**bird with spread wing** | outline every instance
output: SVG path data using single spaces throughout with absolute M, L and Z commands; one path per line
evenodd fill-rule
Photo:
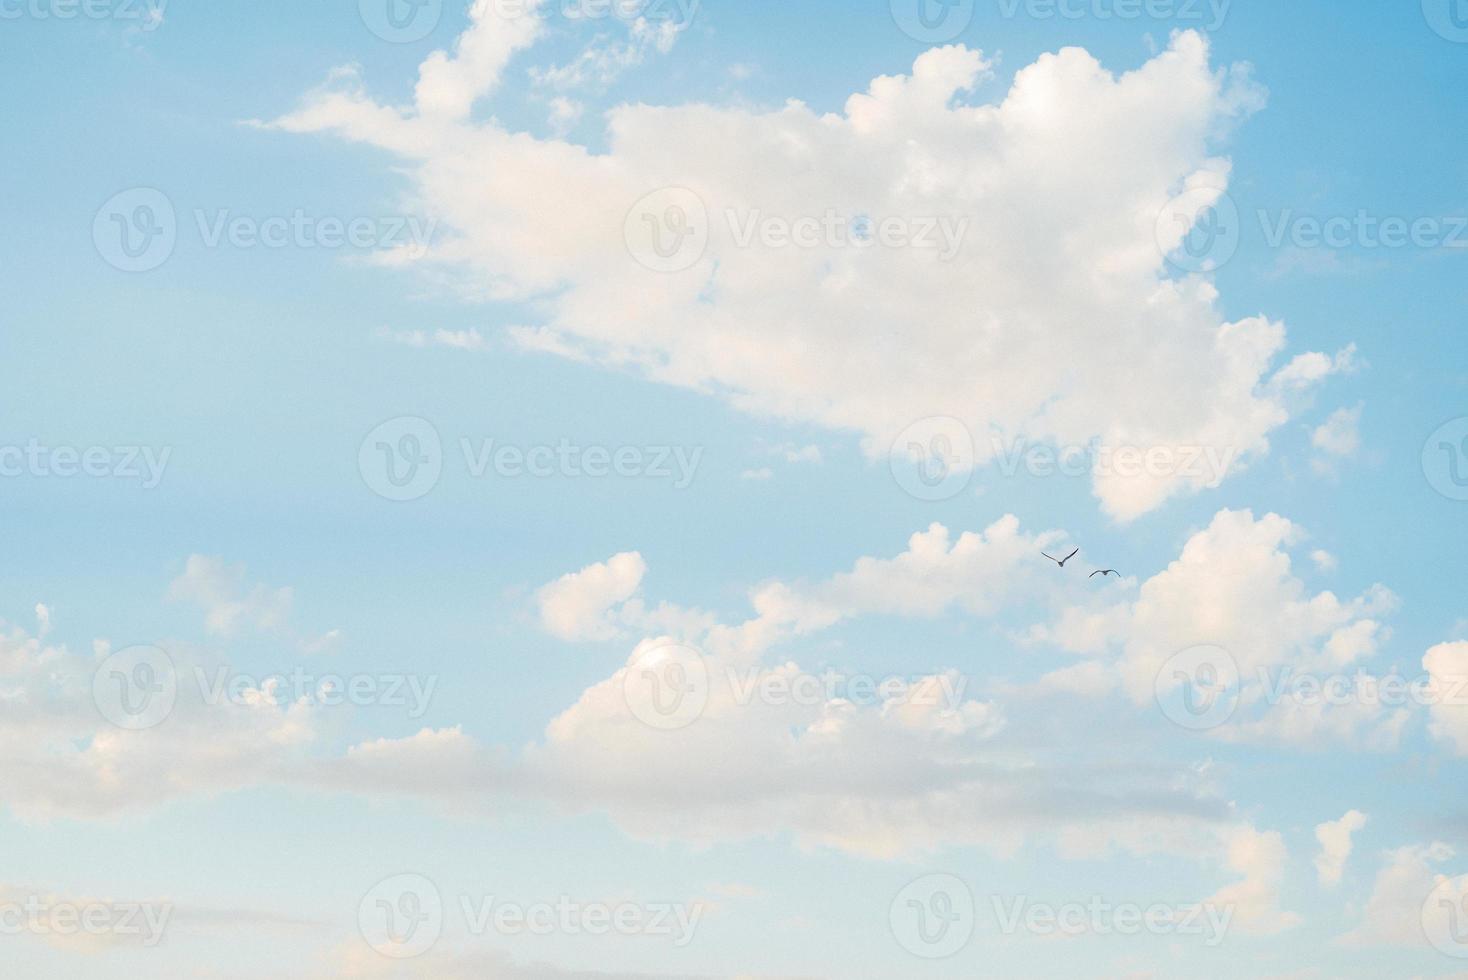
M 1063 569 L 1067 563 L 1078 554 L 1080 548 L 1076 548 L 1070 555 L 1068 555 L 1063 559 L 1057 559 L 1043 552 L 1042 555 L 1047 558 L 1055 562 Z

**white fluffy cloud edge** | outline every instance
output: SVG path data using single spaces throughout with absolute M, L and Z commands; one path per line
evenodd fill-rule
M 1164 254 L 1182 243 L 1200 209 L 1227 191 L 1232 164 L 1217 151 L 1231 129 L 1266 101 L 1245 63 L 1214 69 L 1204 36 L 1179 31 L 1166 49 L 1135 70 L 1114 75 L 1081 48 L 1065 48 L 1017 71 L 1009 91 L 993 104 L 969 104 L 993 73 L 985 54 L 959 45 L 929 50 L 903 75 L 878 77 L 838 113 L 819 113 L 795 99 L 775 108 L 621 105 L 607 111 L 604 153 L 560 137 L 513 131 L 474 112 L 492 99 L 510 63 L 546 33 L 539 3 L 508 19 L 488 0 L 478 0 L 453 51 L 437 51 L 423 63 L 411 105 L 387 106 L 372 99 L 359 69 L 340 68 L 296 109 L 261 126 L 294 133 L 324 133 L 387 150 L 410 184 L 408 206 L 435 216 L 445 232 L 427 249 L 387 252 L 380 259 L 459 286 L 466 296 L 534 311 L 535 322 L 510 329 L 512 340 L 537 350 L 642 372 L 656 381 L 712 392 L 751 414 L 858 434 L 869 457 L 877 460 L 914 422 L 956 418 L 972 432 L 975 449 L 955 463 L 983 466 L 1018 442 L 1147 450 L 1231 460 L 1233 472 L 1269 451 L 1269 439 L 1325 377 L 1352 366 L 1351 346 L 1334 355 L 1302 352 L 1281 365 L 1286 328 L 1262 315 L 1226 322 L 1210 274 L 1173 275 Z M 964 233 L 951 249 L 849 247 L 849 240 L 792 247 L 746 232 L 768 219 L 818 218 L 830 212 L 851 220 L 933 221 Z M 651 271 L 632 257 L 656 231 L 637 222 L 636 203 L 668 187 L 692 193 L 708 217 L 706 249 L 692 266 L 674 273 Z M 1132 520 L 1177 495 L 1215 486 L 1228 475 L 1187 468 L 1096 471 L 1093 492 L 1113 519 Z
M 1296 926 L 1301 916 L 1281 906 L 1279 885 L 1291 861 L 1283 834 L 1260 828 L 1226 796 L 1224 769 L 1189 759 L 1217 743 L 1246 743 L 1299 754 L 1328 747 L 1390 752 L 1415 724 L 1448 755 L 1468 756 L 1468 707 L 1445 697 L 1399 706 L 1364 697 L 1322 702 L 1299 695 L 1269 696 L 1272 672 L 1284 667 L 1350 677 L 1355 692 L 1383 683 L 1366 665 L 1381 658 L 1395 599 L 1382 585 L 1349 599 L 1310 590 L 1291 565 L 1305 532 L 1283 517 L 1224 510 L 1188 540 L 1177 559 L 1151 577 L 1096 591 L 1074 591 L 1032 558 L 1063 532 L 1026 533 L 1013 516 L 956 536 L 940 524 L 918 533 L 893 557 L 860 557 L 846 570 L 815 582 L 768 581 L 749 591 L 750 616 L 735 620 L 643 596 L 647 562 L 636 552 L 618 555 L 546 584 L 532 600 L 548 635 L 631 654 L 548 723 L 542 738 L 517 750 L 484 744 L 458 726 L 340 745 L 340 711 L 317 689 L 287 695 L 273 682 L 210 700 L 203 678 L 216 676 L 222 656 L 184 644 L 170 646 L 179 677 L 176 706 L 157 727 L 129 732 L 100 720 L 92 681 L 114 650 L 104 639 L 80 655 L 42 635 L 61 626 L 50 608 L 37 607 L 37 628 L 0 627 L 0 801 L 23 821 L 110 819 L 179 800 L 267 786 L 426 801 L 489 819 L 506 804 L 548 806 L 567 815 L 604 812 L 631 837 L 703 847 L 750 838 L 781 838 L 877 860 L 915 861 L 955 848 L 981 848 L 1004 858 L 1036 843 L 1077 861 L 1113 854 L 1174 856 L 1226 877 L 1214 900 L 1234 908 L 1234 931 L 1266 935 Z M 1072 663 L 1025 679 L 995 679 L 1024 657 L 985 663 L 986 688 L 974 693 L 959 670 L 923 672 L 858 688 L 827 689 L 829 670 L 803 670 L 794 656 L 840 625 L 876 617 L 985 620 L 1014 609 L 1035 608 L 1044 622 L 1012 634 L 1013 652 L 1043 648 Z M 1238 712 L 1185 749 L 1132 763 L 1138 745 L 1176 743 L 1178 734 L 1153 698 L 1170 654 L 1202 641 L 1233 651 L 1241 674 Z M 673 643 L 697 649 L 708 678 L 702 711 L 676 731 L 649 724 L 633 694 L 649 653 Z M 1338 884 L 1365 816 L 1354 811 L 1317 827 L 1315 869 L 1324 888 Z M 1421 658 L 1429 691 L 1461 691 L 1468 679 L 1468 641 L 1436 645 Z M 167 594 L 193 594 L 227 565 L 195 556 Z M 209 596 L 274 597 L 280 591 L 251 586 L 236 567 Z M 1404 872 L 1383 872 L 1380 902 L 1399 902 Z M 200 629 L 218 631 L 218 605 L 203 605 Z M 1393 936 L 1366 928 L 1349 941 L 1374 942 Z M 1407 854 L 1453 855 L 1436 844 Z

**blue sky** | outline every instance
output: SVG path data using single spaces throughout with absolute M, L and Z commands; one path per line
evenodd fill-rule
M 0 259 L 0 496 L 8 561 L 0 564 L 1 932 L 20 975 L 65 977 L 734 976 L 1468 976 L 1468 815 L 1461 790 L 1468 744 L 1468 612 L 1461 601 L 1468 231 L 1466 44 L 1447 1 L 1364 6 L 1099 0 L 959 3 L 920 38 L 903 0 L 842 7 L 763 2 L 602 6 L 427 3 L 397 41 L 382 38 L 386 2 L 245 5 L 0 2 L 8 181 Z M 512 907 L 633 908 L 645 925 L 600 937 L 560 922 L 537 936 L 465 920 L 489 897 Z M 1035 448 L 1097 461 L 1122 448 L 1161 454 L 1158 474 L 1048 473 Z M 1117 906 L 1224 915 L 1221 936 L 1164 928 L 1117 936 Z M 128 727 L 139 656 L 177 693 L 151 724 Z M 409 893 L 442 901 L 412 940 L 383 939 L 381 913 Z M 680 670 L 695 704 L 675 725 L 641 698 Z M 1347 692 L 1326 708 L 1269 692 L 1284 670 Z M 1433 685 L 1413 703 L 1382 707 L 1361 692 L 1387 675 Z M 110 915 L 97 935 L 72 935 L 34 907 Z M 663 910 L 697 917 L 687 941 L 646 922 Z M 156 938 L 120 924 L 130 907 L 168 919 Z M 898 239 L 858 248 L 861 221 L 889 222 Z M 1076 935 L 1046 934 L 1044 914 L 1075 912 Z M 1212 696 L 1227 710 L 1206 725 L 1187 712 Z M 790 246 L 779 235 L 805 219 L 818 240 Z M 953 256 L 924 242 L 941 227 L 959 236 Z M 1005 926 L 1015 902 L 1041 922 Z M 1196 476 L 1209 450 L 1232 465 Z M 415 457 L 428 475 L 399 494 Z M 321 246 L 354 225 L 358 245 Z

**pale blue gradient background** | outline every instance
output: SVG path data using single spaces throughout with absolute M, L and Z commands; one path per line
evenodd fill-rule
M 558 575 L 633 548 L 649 560 L 648 595 L 738 616 L 754 582 L 826 575 L 864 554 L 891 554 L 931 521 L 973 530 L 1011 512 L 1029 529 L 1064 527 L 1112 567 L 1152 575 L 1222 506 L 1285 514 L 1340 560 L 1339 573 L 1296 568 L 1312 588 L 1349 596 L 1382 581 L 1404 600 L 1381 663 L 1415 674 L 1422 653 L 1468 616 L 1468 506 L 1436 495 L 1421 474 L 1422 441 L 1444 420 L 1468 413 L 1468 253 L 1346 250 L 1362 267 L 1279 273 L 1254 211 L 1417 217 L 1468 214 L 1468 47 L 1435 36 L 1415 3 L 1236 2 L 1213 40 L 1215 65 L 1250 60 L 1270 102 L 1227 142 L 1246 233 L 1239 254 L 1217 276 L 1228 319 L 1263 313 L 1288 324 L 1292 352 L 1358 345 L 1363 370 L 1327 383 L 1313 408 L 1275 434 L 1272 452 L 1218 490 L 1174 501 L 1125 529 L 1103 520 L 1084 480 L 976 476 L 983 492 L 932 505 L 913 500 L 846 435 L 749 419 L 709 397 L 510 348 L 498 330 L 524 320 L 514 308 L 473 305 L 333 251 L 203 249 L 191 224 L 194 207 L 255 214 L 395 215 L 403 185 L 357 147 L 244 126 L 286 112 L 335 65 L 358 62 L 385 101 L 402 101 L 420 60 L 464 27 L 454 2 L 429 40 L 387 45 L 363 28 L 353 3 L 175 3 L 159 30 L 138 35 L 116 21 L 0 21 L 0 172 L 0 442 L 172 446 L 166 481 L 156 491 L 113 480 L 0 480 L 0 619 L 30 625 L 36 601 L 53 608 L 57 643 L 205 642 L 195 611 L 162 598 L 191 552 L 246 563 L 252 580 L 293 587 L 302 629 L 345 633 L 332 669 L 435 672 L 444 678 L 430 714 L 416 721 L 390 709 L 360 710 L 341 720 L 338 744 L 456 725 L 485 742 L 521 746 L 619 660 L 619 652 L 559 644 L 534 628 L 528 592 Z M 434 877 L 445 894 L 693 896 L 715 882 L 750 882 L 766 893 L 709 919 L 688 951 L 636 942 L 610 952 L 584 939 L 493 940 L 520 959 L 681 975 L 970 976 L 975 961 L 997 976 L 1122 974 L 1134 952 L 1125 940 L 1047 944 L 982 936 L 965 958 L 933 965 L 912 960 L 888 936 L 886 898 L 920 872 L 948 870 L 983 891 L 1181 901 L 1214 891 L 1220 876 L 1160 859 L 1138 876 L 1120 859 L 1066 864 L 1041 847 L 1008 861 L 962 850 L 916 867 L 799 850 L 782 838 L 698 850 L 633 842 L 599 815 L 563 819 L 520 808 L 495 819 L 447 817 L 428 806 L 267 789 L 180 803 L 113 823 L 29 825 L 0 815 L 3 879 L 80 893 L 163 894 L 215 908 L 251 908 L 350 925 L 361 893 L 384 875 L 411 868 Z M 1435 838 L 1468 848 L 1465 767 L 1415 738 L 1395 754 L 1299 753 L 1138 739 L 1136 762 L 1214 757 L 1249 815 L 1282 832 L 1297 860 L 1282 900 L 1307 918 L 1305 927 L 1187 962 L 1213 976 L 1249 977 L 1313 966 L 1326 976 L 1449 976 L 1458 965 L 1433 953 L 1331 948 L 1368 891 L 1380 850 Z M 625 75 L 572 133 L 598 146 L 597 110 L 622 101 L 803 101 L 832 112 L 876 75 L 905 72 L 923 47 L 895 29 L 885 4 L 706 0 L 676 48 Z M 1019 609 L 995 625 L 866 621 L 825 636 L 832 663 L 884 673 L 956 667 L 982 677 L 1029 680 L 1065 661 L 1039 651 L 1015 655 L 1004 631 L 1029 624 Z M 704 446 L 697 482 L 468 479 L 456 446 L 459 435 L 510 442 Z M 1176 24 L 1148 21 L 1004 19 L 986 2 L 960 40 L 1000 59 L 977 99 L 999 98 L 1014 70 L 1063 45 L 1083 44 L 1113 71 L 1136 67 Z M 432 496 L 410 505 L 388 505 L 362 485 L 355 456 L 365 433 L 398 414 L 430 417 L 446 439 L 446 474 Z M 180 246 L 161 270 L 126 276 L 101 261 L 90 238 L 95 210 L 115 192 L 138 185 L 164 189 L 180 212 Z M 287 975 L 319 946 L 311 929 L 234 934 L 210 948 L 234 967 L 208 976 Z M 1314 825 L 1354 807 L 1371 813 L 1341 890 L 1323 899 L 1307 869 Z M 1362 454 L 1331 479 L 1311 472 L 1309 434 L 1333 409 L 1364 403 Z M 101 961 L 61 959 L 37 942 L 7 939 L 0 954 L 23 976 L 94 977 Z M 378 329 L 478 329 L 496 345 L 489 353 L 409 349 L 374 337 Z M 240 669 L 265 671 L 293 664 L 295 655 L 255 639 L 229 647 Z M 786 441 L 823 447 L 824 465 L 787 468 L 759 448 Z M 505 122 L 544 132 L 542 106 L 508 97 L 495 105 Z M 566 58 L 592 36 L 561 24 L 537 59 Z M 775 467 L 772 482 L 741 481 L 743 469 Z M 1115 894 L 1115 883 L 1137 877 L 1138 895 Z

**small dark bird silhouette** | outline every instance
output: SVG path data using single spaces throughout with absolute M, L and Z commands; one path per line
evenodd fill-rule
M 1056 562 L 1062 570 L 1068 561 L 1075 557 L 1075 555 L 1079 553 L 1079 548 L 1077 548 L 1069 555 L 1062 559 L 1057 559 L 1043 552 L 1044 557 Z
M 1118 571 L 1110 569 L 1098 570 L 1093 572 L 1089 577 L 1094 577 L 1095 575 L 1100 574 L 1104 577 L 1110 575 L 1116 575 L 1120 577 Z

